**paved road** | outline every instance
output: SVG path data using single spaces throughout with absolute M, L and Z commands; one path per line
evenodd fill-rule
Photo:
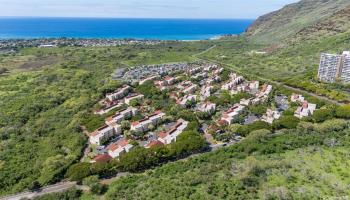
M 60 183 L 46 187 L 44 187 L 41 191 L 37 192 L 25 192 L 18 194 L 0 198 L 0 200 L 19 200 L 23 198 L 28 198 L 28 199 L 40 196 L 51 193 L 61 192 L 69 189 L 75 187 L 77 187 L 76 182 L 62 182 Z
M 216 60 L 200 58 L 197 56 L 207 52 L 216 47 L 216 45 L 215 45 L 200 53 L 192 55 L 196 59 L 204 61 L 218 64 L 222 66 L 226 66 L 240 74 L 247 74 L 256 77 L 261 80 L 264 81 L 272 83 L 276 85 L 281 86 L 293 91 L 301 93 L 305 93 L 309 95 L 327 102 L 338 105 L 345 105 L 344 103 L 340 102 L 337 101 L 324 96 L 319 95 L 305 90 L 303 89 L 298 88 L 286 85 L 282 82 L 275 81 L 262 77 L 258 76 L 254 74 L 249 74 L 246 72 L 244 72 L 229 64 L 221 62 Z

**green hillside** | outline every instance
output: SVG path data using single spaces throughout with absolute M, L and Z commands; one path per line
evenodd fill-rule
M 118 47 L 63 47 L 47 49 L 33 48 L 21 48 L 18 52 L 10 54 L 0 54 L 0 68 L 6 68 L 10 71 L 0 75 L 0 196 L 25 190 L 36 180 L 43 186 L 63 180 L 68 168 L 80 160 L 86 141 L 82 128 L 83 120 L 89 120 L 94 106 L 101 97 L 121 83 L 111 80 L 110 75 L 117 67 L 173 62 L 188 62 L 200 59 L 217 62 L 227 66 L 247 77 L 261 78 L 267 81 L 293 86 L 344 103 L 350 103 L 350 85 L 319 83 L 316 78 L 320 52 L 338 52 L 350 49 L 350 0 L 302 0 L 259 18 L 247 31 L 244 36 L 211 41 L 195 42 L 166 42 L 155 45 L 130 45 Z M 349 160 L 350 142 L 349 106 L 340 108 L 332 105 L 326 105 L 326 114 L 319 112 L 327 121 L 317 124 L 314 118 L 306 118 L 291 129 L 274 131 L 259 130 L 249 133 L 246 139 L 235 145 L 160 166 L 122 178 L 112 183 L 104 196 L 95 196 L 90 198 L 117 199 L 241 199 L 327 199 L 349 197 L 350 174 L 349 169 L 350 164 Z M 72 198 L 64 199 L 78 199 L 81 194 L 76 191 L 70 191 Z M 61 194 L 50 197 L 42 199 L 61 199 Z M 285 45 L 270 45 L 281 41 Z
M 346 8 L 346 6 L 350 5 L 350 1 L 346 0 L 302 0 L 300 2 L 288 5 L 283 8 L 279 10 L 265 15 L 258 18 L 251 27 L 248 28 L 246 35 L 252 39 L 258 42 L 267 43 L 274 43 L 286 39 L 290 39 L 296 36 L 294 35 L 301 31 L 306 31 L 306 28 L 310 26 L 315 26 L 315 24 L 320 24 L 327 20 L 336 13 Z M 349 21 L 343 22 L 349 24 Z
M 111 73 L 118 67 L 128 65 L 191 61 L 193 59 L 190 55 L 200 52 L 209 47 L 205 43 L 165 43 L 153 46 L 139 46 L 88 48 L 71 47 L 47 49 L 33 48 L 25 48 L 14 54 L 8 55 L 0 55 L 0 66 L 7 66 L 10 72 L 0 75 L 0 196 L 25 190 L 33 181 L 38 180 L 40 184 L 46 185 L 62 179 L 67 168 L 79 159 L 86 142 L 86 138 L 81 130 L 82 119 L 86 119 L 96 102 L 101 98 L 102 94 L 113 88 L 119 83 L 111 80 Z M 23 68 L 23 65 L 27 66 L 49 57 L 56 61 L 45 65 L 35 64 L 36 67 Z
M 260 199 L 325 199 L 350 195 L 348 187 L 350 183 L 350 175 L 348 169 L 350 164 L 348 154 L 350 147 L 350 128 L 339 128 L 336 132 L 326 127 L 331 126 L 335 127 L 335 120 L 318 125 L 311 125 L 307 131 L 302 124 L 297 130 L 282 131 L 272 135 L 266 130 L 252 132 L 249 137 L 240 144 L 184 161 L 180 161 L 151 170 L 139 175 L 134 175 L 122 178 L 112 184 L 106 196 L 106 200 L 129 199 L 151 199 L 155 200 L 170 199 Z

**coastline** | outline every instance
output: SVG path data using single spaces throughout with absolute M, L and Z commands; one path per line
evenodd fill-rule
M 212 40 L 228 35 L 241 34 L 252 24 L 253 20 L 245 19 L 107 19 L 73 18 L 0 18 L 0 40 L 21 40 L 44 39 L 59 39 L 63 38 L 93 40 L 93 39 L 108 40 L 148 40 L 171 41 L 189 41 Z

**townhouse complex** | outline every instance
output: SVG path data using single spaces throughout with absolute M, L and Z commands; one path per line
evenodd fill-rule
M 337 54 L 332 54 L 322 53 L 321 56 L 318 73 L 318 79 L 323 82 L 333 83 L 337 81 L 338 80 L 344 83 L 350 83 L 350 52 L 348 51 L 344 51 L 341 55 Z
M 104 162 L 111 159 L 117 159 L 122 155 L 131 151 L 136 146 L 147 148 L 171 144 L 177 141 L 178 136 L 189 127 L 194 127 L 191 118 L 198 120 L 198 128 L 205 137 L 213 133 L 217 135 L 223 134 L 230 125 L 249 125 L 257 121 L 261 121 L 271 124 L 282 117 L 284 111 L 290 108 L 289 101 L 293 103 L 292 107 L 295 117 L 302 118 L 311 116 L 316 109 L 316 104 L 309 103 L 302 95 L 294 94 L 289 98 L 283 95 L 276 95 L 273 99 L 274 91 L 273 86 L 267 83 L 261 83 L 256 80 L 249 81 L 244 77 L 213 64 L 199 64 L 182 64 L 147 66 L 143 72 L 140 68 L 130 68 L 126 75 L 130 80 L 124 81 L 122 85 L 112 92 L 106 94 L 105 98 L 101 100 L 95 114 L 106 117 L 100 127 L 88 134 L 89 138 L 89 144 L 92 150 L 89 156 L 91 162 Z M 149 88 L 149 90 L 158 90 L 159 93 L 151 94 L 139 89 Z M 251 110 L 256 106 L 264 109 L 258 113 Z M 212 140 L 208 139 L 207 142 L 213 145 L 222 140 Z M 182 116 L 177 114 L 183 111 L 191 111 Z M 162 95 L 162 101 L 159 100 L 159 95 Z

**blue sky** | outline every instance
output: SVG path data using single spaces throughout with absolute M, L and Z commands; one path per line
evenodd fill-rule
M 0 16 L 40 16 L 63 17 L 112 17 L 135 18 L 247 18 L 252 19 L 269 12 L 280 8 L 289 3 L 297 2 L 299 0 L 0 0 Z

